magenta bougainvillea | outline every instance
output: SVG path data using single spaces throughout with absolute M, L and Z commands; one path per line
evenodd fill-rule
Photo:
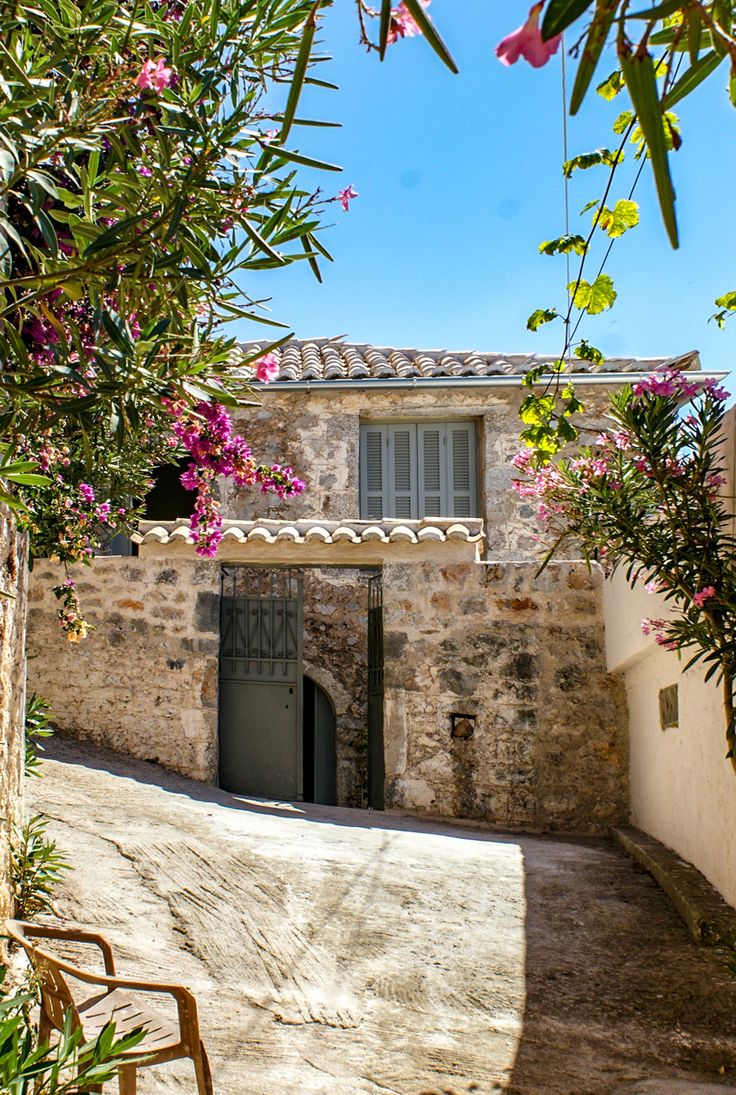
M 181 476 L 182 486 L 197 493 L 193 514 L 190 520 L 190 529 L 197 553 L 203 556 L 214 556 L 222 539 L 222 519 L 214 492 L 217 476 L 229 477 L 238 487 L 257 486 L 264 493 L 271 492 L 282 498 L 292 497 L 302 492 L 305 486 L 290 466 L 258 464 L 246 440 L 235 433 L 232 420 L 226 408 L 220 403 L 199 402 L 192 410 L 184 404 L 169 402 L 168 408 L 174 420 L 173 431 L 175 437 L 192 459 Z M 256 374 L 258 379 L 265 382 L 273 376 L 273 360 L 265 358 L 258 363 Z

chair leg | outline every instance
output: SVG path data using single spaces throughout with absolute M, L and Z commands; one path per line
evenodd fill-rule
M 52 1027 L 46 1015 L 42 1009 L 41 1011 L 38 1028 L 38 1040 L 40 1046 L 50 1041 Z
M 133 1065 L 121 1066 L 118 1073 L 119 1079 L 119 1089 L 120 1095 L 136 1095 L 137 1085 L 137 1068 Z
M 206 1051 L 203 1042 L 199 1042 L 199 1051 L 193 1055 L 193 1061 L 194 1065 L 198 1091 L 199 1095 L 214 1095 L 214 1091 L 212 1081 L 211 1071 Z

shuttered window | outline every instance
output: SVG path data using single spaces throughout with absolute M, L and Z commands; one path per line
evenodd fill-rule
M 417 423 L 370 423 L 361 425 L 360 479 L 361 515 L 362 519 L 445 517 L 478 517 L 476 431 L 474 422 L 428 422 Z

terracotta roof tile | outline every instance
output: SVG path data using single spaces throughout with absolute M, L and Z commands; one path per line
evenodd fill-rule
M 517 377 L 550 359 L 542 355 L 488 353 L 475 351 L 424 350 L 373 346 L 320 338 L 309 340 L 292 340 L 274 352 L 280 364 L 280 373 L 275 382 L 304 381 L 361 381 L 370 380 L 508 376 Z M 579 373 L 610 373 L 647 372 L 667 364 L 684 369 L 700 370 L 700 361 L 696 351 L 673 358 L 609 358 L 598 365 L 576 360 L 568 371 Z M 268 345 L 253 342 L 241 344 L 241 349 L 249 356 Z
M 399 520 L 330 522 L 317 519 L 292 522 L 263 520 L 254 522 L 223 521 L 223 539 L 241 542 L 259 541 L 270 544 L 285 541 L 301 544 L 313 542 L 328 544 L 350 542 L 355 544 L 372 542 L 417 544 L 429 540 L 440 542 L 459 540 L 475 544 L 484 539 L 484 527 L 482 518 L 454 519 L 429 518 L 418 521 Z M 159 543 L 164 545 L 173 542 L 193 543 L 187 522 L 156 522 L 140 522 L 139 531 L 133 535 L 134 541 L 141 544 Z

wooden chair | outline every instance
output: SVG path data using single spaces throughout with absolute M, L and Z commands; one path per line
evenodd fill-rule
M 120 1036 L 141 1028 L 146 1032 L 142 1041 L 122 1056 L 135 1057 L 146 1055 L 146 1061 L 119 1067 L 119 1095 L 136 1095 L 137 1068 L 187 1057 L 193 1061 L 199 1095 L 214 1095 L 208 1058 L 200 1036 L 196 1000 L 186 988 L 180 985 L 116 977 L 112 947 L 102 935 L 70 927 L 50 926 L 8 919 L 7 934 L 24 948 L 39 979 L 41 995 L 39 1029 L 39 1042 L 47 1041 L 52 1030 L 62 1030 L 67 1012 L 71 1012 L 75 1027 L 81 1027 L 85 1041 L 95 1038 L 109 1022 L 115 1023 L 115 1034 Z M 53 955 L 33 941 L 47 939 L 97 945 L 102 953 L 106 975 L 91 973 Z M 146 996 L 159 994 L 174 999 L 178 1013 L 178 1022 L 163 1017 L 150 1006 Z M 67 976 L 96 988 L 92 995 L 80 1002 L 75 1002 L 67 983 Z

